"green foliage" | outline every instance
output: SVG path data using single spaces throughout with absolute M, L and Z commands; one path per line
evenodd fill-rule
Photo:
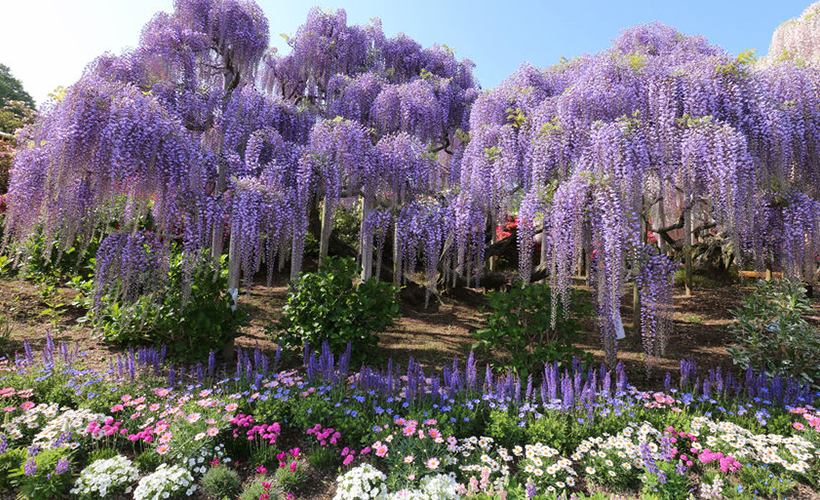
M 687 474 L 679 474 L 676 470 L 676 463 L 663 461 L 660 461 L 656 464 L 660 473 L 655 473 L 647 472 L 642 491 L 643 495 L 650 496 L 659 500 L 674 500 L 687 498 L 693 486 Z M 659 475 L 663 474 L 663 480 Z
M 204 491 L 210 496 L 219 500 L 223 498 L 234 498 L 241 492 L 241 481 L 237 472 L 223 465 L 218 465 L 209 469 L 203 476 L 201 480 L 201 484 Z
M 697 289 L 709 289 L 718 288 L 725 285 L 719 282 L 704 276 L 697 274 L 693 274 L 692 279 L 693 287 Z M 676 287 L 683 287 L 685 284 L 685 269 L 681 269 L 675 272 L 673 280 Z
M 21 82 L 13 76 L 10 68 L 0 62 L 0 107 L 4 107 L 12 101 L 20 101 L 24 103 L 31 109 L 35 109 L 35 103 L 31 96 L 25 90 Z
M 736 345 L 729 349 L 734 364 L 757 371 L 765 369 L 767 373 L 799 378 L 818 386 L 820 382 L 820 331 L 810 325 L 805 318 L 812 313 L 811 303 L 802 284 L 788 280 L 758 281 L 755 291 L 746 297 L 741 308 L 733 312 L 735 320 L 729 329 L 735 336 Z
M 353 360 L 357 362 L 364 359 L 372 360 L 379 337 L 375 333 L 392 325 L 399 312 L 398 290 L 393 284 L 380 282 L 373 278 L 356 286 L 354 282 L 356 275 L 356 266 L 354 260 L 330 257 L 316 273 L 303 273 L 288 297 L 284 310 L 284 316 L 276 326 L 267 330 L 285 350 L 298 350 L 308 341 L 313 348 L 319 348 L 323 342 L 327 341 L 332 351 L 338 353 L 344 351 L 349 341 L 353 347 Z
M 557 319 L 552 328 L 551 292 L 548 284 L 530 284 L 520 288 L 515 288 L 507 292 L 489 292 L 488 305 L 482 312 L 487 326 L 472 333 L 478 341 L 473 346 L 483 348 L 495 357 L 499 353 L 507 353 L 508 360 L 504 365 L 512 368 L 522 375 L 540 371 L 545 363 L 558 362 L 561 367 L 567 366 L 575 355 L 587 363 L 591 362 L 591 355 L 572 345 L 580 329 L 580 321 L 591 315 L 591 300 L 579 300 L 577 291 L 571 301 L 569 310 L 565 312 L 562 303 L 558 302 Z
M 18 469 L 25 462 L 27 453 L 25 448 L 10 448 L 4 453 L 0 454 L 0 492 L 11 490 L 12 484 L 10 474 L 13 471 Z
M 277 486 L 270 483 L 274 483 L 270 477 L 260 476 L 244 488 L 238 500 L 259 500 L 263 493 L 268 493 L 269 497 L 269 500 L 279 500 L 285 497 L 284 496 Z M 263 483 L 272 485 L 268 490 Z
M 362 213 L 361 204 L 357 204 L 350 208 L 346 208 L 340 205 L 334 213 L 332 222 L 333 232 L 337 237 L 352 248 L 358 248 Z
M 278 452 L 277 449 L 271 446 L 261 446 L 251 451 L 250 463 L 256 466 L 270 466 L 278 463 L 276 456 Z
M 149 450 L 137 455 L 134 459 L 134 464 L 141 472 L 146 473 L 153 472 L 163 461 L 163 456 L 153 450 Z
M 247 314 L 240 309 L 232 310 L 233 300 L 227 292 L 227 261 L 223 255 L 220 271 L 216 271 L 211 261 L 204 256 L 196 260 L 191 270 L 190 285 L 186 285 L 186 267 L 185 258 L 181 252 L 174 252 L 171 257 L 169 277 L 165 285 L 159 292 L 149 295 L 142 295 L 131 303 L 109 296 L 102 297 L 103 304 L 97 311 L 93 310 L 90 297 L 86 296 L 87 306 L 90 310 L 88 317 L 108 341 L 129 344 L 165 344 L 172 356 L 189 359 L 203 359 L 211 349 L 218 348 L 236 337 L 239 327 L 247 322 Z
M 290 463 L 284 467 L 278 467 L 274 474 L 274 479 L 276 483 L 283 491 L 290 492 L 298 490 L 306 484 L 308 477 L 308 471 L 307 464 L 304 460 L 300 458 Z M 296 464 L 293 470 L 290 468 L 292 463 Z
M 11 336 L 12 328 L 12 321 L 5 315 L 0 315 L 0 353 L 5 352 L 6 348 Z
M 70 459 L 71 451 L 65 447 L 61 448 L 47 448 L 40 451 L 34 458 L 24 456 L 22 461 L 17 468 L 10 471 L 9 476 L 13 485 L 18 489 L 18 498 L 28 500 L 51 500 L 65 496 L 70 488 L 72 481 L 71 473 L 67 471 L 57 475 L 55 471 L 58 461 L 62 459 Z M 32 475 L 25 475 L 26 462 L 33 459 L 36 464 L 36 472 Z
M 105 448 L 95 449 L 89 453 L 86 462 L 90 464 L 99 460 L 105 460 L 113 458 L 121 454 L 115 449 L 106 447 Z
M 729 493 L 726 498 L 746 499 L 750 497 L 751 492 L 764 498 L 777 499 L 781 499 L 788 495 L 795 486 L 795 482 L 789 478 L 776 473 L 772 468 L 766 465 L 755 466 L 755 465 L 748 464 L 738 470 L 738 478 L 740 486 L 727 486 L 724 490 Z
M 511 448 L 519 443 L 524 442 L 525 428 L 518 426 L 519 419 L 508 411 L 494 410 L 490 414 L 489 420 L 486 431 L 486 434 L 496 440 L 499 445 L 509 448 Z
M 94 257 L 102 239 L 97 236 L 93 237 L 85 248 L 74 246 L 61 251 L 59 242 L 53 245 L 46 243 L 41 230 L 37 230 L 25 243 L 21 249 L 22 255 L 20 274 L 24 279 L 49 284 L 65 281 L 77 276 L 87 279 L 93 276 Z
M 330 470 L 336 467 L 339 463 L 338 456 L 338 451 L 329 447 L 323 448 L 316 448 L 310 451 L 307 455 L 308 462 L 312 468 L 319 470 Z

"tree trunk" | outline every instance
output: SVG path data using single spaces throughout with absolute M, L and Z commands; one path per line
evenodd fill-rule
M 684 250 L 685 272 L 685 294 L 688 298 L 692 296 L 693 281 L 692 280 L 692 248 L 691 217 L 691 205 L 687 204 L 684 208 Z
M 362 200 L 361 242 L 360 247 L 362 272 L 361 270 L 361 281 L 367 281 L 372 276 L 373 262 L 373 233 L 369 231 L 365 231 L 365 223 L 368 217 L 374 208 L 375 200 L 370 196 L 365 195 Z
M 319 265 L 322 266 L 328 255 L 330 237 L 332 229 L 333 207 L 331 207 L 329 198 L 326 194 L 323 201 L 320 238 L 319 245 Z

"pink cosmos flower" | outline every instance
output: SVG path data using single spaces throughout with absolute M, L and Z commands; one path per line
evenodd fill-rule
M 435 470 L 439 467 L 440 463 L 439 459 L 434 457 L 431 458 L 426 461 L 426 467 L 431 470 Z

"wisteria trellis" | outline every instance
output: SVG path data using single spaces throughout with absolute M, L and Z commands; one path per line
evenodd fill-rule
M 472 76 L 472 62 L 456 59 L 451 48 L 435 45 L 426 49 L 404 34 L 386 38 L 378 21 L 365 26 L 348 25 L 344 11 L 311 10 L 284 55 L 268 49 L 269 23 L 256 3 L 240 0 L 176 0 L 174 12 L 157 14 L 145 27 L 138 48 L 120 55 L 105 54 L 89 65 L 82 78 L 44 108 L 37 123 L 23 131 L 10 185 L 6 241 L 22 241 L 41 227 L 48 244 L 81 245 L 119 209 L 126 222 L 102 242 L 98 273 L 100 291 L 118 289 L 127 295 L 150 289 L 137 281 L 152 279 L 166 255 L 159 247 L 177 239 L 191 257 L 206 249 L 219 256 L 227 240 L 233 291 L 242 275 L 249 282 L 265 261 L 269 274 L 289 256 L 292 276 L 299 274 L 310 218 L 321 203 L 325 213 L 320 248 L 326 254 L 330 234 L 329 215 L 343 197 L 363 202 L 360 248 L 363 279 L 380 274 L 384 247 L 392 235 L 394 278 L 399 283 L 413 273 L 420 258 L 427 291 L 435 291 L 438 281 L 478 280 L 482 274 L 489 226 L 517 212 L 521 279 L 530 281 L 534 241 L 541 239 L 541 268 L 548 270 L 556 300 L 567 300 L 575 265 L 585 255 L 594 287 L 603 343 L 613 361 L 619 332 L 621 288 L 632 277 L 642 300 L 641 329 L 648 355 L 660 354 L 668 330 L 673 264 L 646 236 L 682 219 L 686 230 L 685 248 L 696 227 L 727 231 L 740 253 L 758 266 L 779 263 L 788 276 L 812 278 L 820 248 L 820 67 L 785 57 L 769 58 L 759 64 L 745 54 L 736 58 L 698 36 L 686 36 L 661 23 L 627 28 L 610 48 L 541 70 L 526 64 L 496 88 L 482 92 Z M 156 235 L 143 233 L 134 221 L 150 211 Z M 772 47 L 786 43 L 776 34 Z

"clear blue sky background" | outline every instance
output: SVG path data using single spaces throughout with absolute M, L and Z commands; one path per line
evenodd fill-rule
M 540 67 L 551 65 L 562 55 L 569 58 L 585 53 L 596 52 L 608 46 L 623 28 L 656 20 L 669 24 L 687 34 L 704 34 L 709 41 L 735 54 L 747 48 L 757 49 L 759 55 L 766 55 L 772 33 L 778 24 L 800 14 L 811 3 L 806 0 L 650 0 L 504 1 L 418 0 L 397 2 L 370 0 L 318 0 L 312 1 L 258 0 L 271 24 L 271 44 L 283 50 L 286 46 L 279 33 L 293 34 L 312 5 L 346 9 L 349 23 L 366 23 L 371 17 L 380 17 L 388 37 L 402 31 L 426 46 L 438 42 L 455 48 L 458 56 L 471 58 L 476 64 L 475 72 L 484 88 L 494 87 L 526 60 Z M 141 28 L 156 11 L 172 9 L 172 0 L 4 0 L 0 23 L 0 62 L 8 65 L 39 104 L 58 85 L 66 86 L 77 80 L 86 64 L 105 51 L 120 52 L 127 47 L 136 46 Z

